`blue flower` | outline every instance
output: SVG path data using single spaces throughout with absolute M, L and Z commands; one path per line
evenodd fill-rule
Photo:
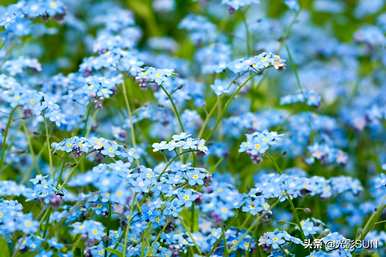
M 312 91 L 303 91 L 303 92 L 293 95 L 289 95 L 285 96 L 280 99 L 280 104 L 284 105 L 289 104 L 300 103 L 304 103 L 308 105 L 309 106 L 318 107 L 320 104 L 321 98 L 316 92 Z
M 283 69 L 285 66 L 285 62 L 280 57 L 280 56 L 265 52 L 258 55 L 252 57 L 246 58 L 241 58 L 232 62 L 228 65 L 228 67 L 232 72 L 237 73 L 254 72 L 259 74 L 263 72 L 265 70 L 271 67 L 273 67 L 276 69 Z
M 190 207 L 193 202 L 199 196 L 192 190 L 180 189 L 182 190 L 178 190 L 176 194 L 177 195 L 176 202 L 179 206 Z
M 189 15 L 183 19 L 179 25 L 179 27 L 188 31 L 191 39 L 195 44 L 199 44 L 206 43 L 214 41 L 214 39 L 216 39 L 218 35 L 215 25 L 210 22 L 206 17 L 191 14 Z
M 72 233 L 75 234 L 80 234 L 91 240 L 101 240 L 104 235 L 105 235 L 104 226 L 99 222 L 91 220 L 87 220 L 83 222 L 77 222 L 72 225 L 73 228 Z
M 285 231 L 275 230 L 276 231 L 264 233 L 259 239 L 259 245 L 261 245 L 265 248 L 271 248 L 275 250 L 281 249 L 284 245 L 290 243 L 302 245 L 303 244 L 301 240 L 297 238 L 292 236 Z
M 239 152 L 246 152 L 255 162 L 259 162 L 261 161 L 264 154 L 270 147 L 275 146 L 279 144 L 283 136 L 283 135 L 279 134 L 276 132 L 270 132 L 266 130 L 265 130 L 261 132 L 256 132 L 252 134 L 247 134 L 247 141 L 242 143 L 240 146 Z
M 214 84 L 211 85 L 212 90 L 214 91 L 217 96 L 219 96 L 225 94 L 230 94 L 234 92 L 235 89 L 236 91 L 236 85 L 231 82 L 231 80 L 225 80 L 216 79 L 214 83 Z
M 205 140 L 201 139 L 196 139 L 192 138 L 190 134 L 184 133 L 180 133 L 182 134 L 173 135 L 171 141 L 162 141 L 159 143 L 155 143 L 152 145 L 154 153 L 155 152 L 162 151 L 166 150 L 169 151 L 174 151 L 174 150 L 179 148 L 185 150 L 193 150 L 198 151 L 203 153 L 207 153 L 208 149 L 205 145 Z
M 222 4 L 224 4 L 228 6 L 233 10 L 237 10 L 245 6 L 251 5 L 252 4 L 256 4 L 260 3 L 260 0 L 222 0 Z

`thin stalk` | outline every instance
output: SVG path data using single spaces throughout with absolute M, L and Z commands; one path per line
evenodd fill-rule
M 180 220 L 182 224 L 186 229 L 186 232 L 192 241 L 194 246 L 196 249 L 199 255 L 202 255 L 202 253 L 196 241 L 191 233 L 187 227 L 183 219 L 181 217 Z
M 249 232 L 253 230 L 253 229 L 260 221 L 263 216 L 263 214 L 262 214 L 258 216 L 254 221 L 248 228 L 240 237 L 236 243 L 234 244 L 230 250 L 230 252 L 232 252 L 236 249 L 233 249 L 247 236 Z M 273 209 L 280 201 L 278 198 L 271 206 L 270 209 Z
M 215 172 L 218 167 L 222 162 L 223 160 L 224 162 L 224 157 L 221 158 L 216 162 L 214 166 L 211 167 L 210 172 L 211 173 Z
M 250 36 L 250 32 L 248 23 L 246 14 L 247 10 L 246 8 L 245 12 L 242 13 L 242 21 L 244 25 L 245 31 L 246 43 L 246 47 L 247 53 L 249 56 L 252 52 Z
M 299 11 L 295 13 L 294 17 L 286 29 L 282 37 L 280 38 L 282 38 L 282 42 L 280 44 L 279 49 L 281 49 L 283 45 L 288 38 L 291 32 L 292 28 L 296 21 L 301 11 L 300 9 Z
M 108 252 L 107 252 L 106 248 L 107 249 L 109 245 L 110 231 L 110 230 L 111 229 L 107 228 L 106 235 L 106 239 L 104 243 L 105 248 L 104 251 L 104 257 L 107 257 Z M 108 220 L 110 220 L 111 219 L 112 211 L 111 203 L 109 203 L 108 206 Z
M 127 248 L 128 240 L 128 235 L 130 228 L 130 224 L 132 215 L 134 211 L 134 208 L 136 200 L 136 192 L 135 194 L 134 192 L 133 197 L 130 207 L 130 210 L 129 217 L 127 217 L 127 225 L 125 229 L 124 239 L 122 251 L 122 257 L 126 257 Z
M 166 173 L 167 168 L 177 159 L 181 156 L 186 153 L 195 152 L 195 150 L 187 150 L 189 151 L 185 151 L 178 153 L 177 151 L 176 155 L 177 156 L 175 156 L 170 160 L 168 162 L 164 168 L 161 172 L 159 176 L 160 177 L 162 176 L 165 171 Z
M 305 237 L 305 234 L 302 228 L 299 216 L 298 217 L 297 211 L 291 197 L 289 196 L 287 192 L 285 193 L 288 200 L 290 204 L 291 209 L 295 219 L 296 223 L 298 227 L 301 232 L 301 236 L 304 241 Z
M 60 186 L 58 184 L 58 189 L 62 189 L 68 182 L 71 178 L 76 170 L 80 162 L 81 161 L 77 162 L 76 163 L 76 164 L 71 170 L 63 182 Z M 60 179 L 59 177 L 58 182 Z
M 131 132 L 131 141 L 133 146 L 136 147 L 136 138 L 134 129 L 134 125 L 132 119 L 132 112 L 128 98 L 128 96 L 125 83 L 122 85 L 123 91 L 123 92 L 125 103 L 129 117 L 129 124 Z
M 291 53 L 288 46 L 286 44 L 285 46 L 288 56 L 291 67 L 293 70 L 295 75 L 296 81 L 296 83 L 301 93 L 304 94 L 304 89 L 301 83 L 300 77 L 299 75 L 297 66 L 294 61 Z
M 190 229 L 192 233 L 194 232 L 195 224 L 195 206 L 194 201 L 191 206 L 191 227 Z
M 21 182 L 22 184 L 28 180 L 31 176 L 31 174 L 34 168 L 40 173 L 41 173 L 39 168 L 37 164 L 36 163 L 36 159 L 35 152 L 33 148 L 31 137 L 31 135 L 25 123 L 25 121 L 24 120 L 21 124 L 22 129 L 27 139 L 27 141 L 32 160 L 32 164 L 28 171 L 26 172 L 25 173 Z
M 123 92 L 125 103 L 129 117 L 129 121 L 131 140 L 132 144 L 135 149 L 136 147 L 136 140 L 135 129 L 132 116 L 132 112 L 129 101 L 125 83 L 123 83 L 122 88 L 123 88 Z M 139 160 L 135 160 L 137 165 L 138 167 L 139 165 Z
M 206 117 L 201 128 L 199 132 L 198 137 L 201 138 L 205 130 L 205 129 L 209 122 L 211 117 L 219 105 L 220 104 L 219 99 L 219 97 L 218 97 L 215 104 L 213 106 Z
M 43 238 L 46 238 L 48 230 L 49 223 L 51 214 L 52 214 L 52 209 L 53 208 L 49 207 L 47 216 L 45 222 L 43 229 Z
M 217 100 L 215 104 L 209 112 L 204 121 L 199 133 L 199 136 L 197 137 L 201 138 L 202 137 L 205 130 L 212 116 L 216 109 L 220 104 L 219 98 L 217 98 Z M 243 75 L 246 73 L 242 73 L 238 75 L 229 83 L 228 87 L 229 87 Z
M 169 100 L 172 106 L 173 111 L 176 117 L 180 127 L 180 129 L 183 133 L 185 131 L 184 128 L 180 115 L 176 106 L 173 100 L 171 95 L 169 93 L 165 88 L 164 86 L 160 85 L 160 87 L 164 93 L 165 93 Z
M 246 226 L 250 220 L 250 217 L 252 216 L 249 216 L 245 218 L 243 223 L 242 223 L 240 227 L 243 227 L 241 228 L 245 227 L 246 227 Z
M 210 132 L 208 137 L 207 138 L 208 141 L 213 134 L 213 133 L 217 128 L 221 122 L 224 115 L 229 105 L 232 101 L 239 93 L 243 88 L 256 74 L 251 74 L 236 90 L 228 99 L 225 103 L 225 104 L 221 111 L 220 116 L 217 117 L 216 122 L 214 127 Z
M 51 148 L 49 135 L 48 124 L 46 119 L 44 118 L 45 133 L 46 137 L 47 146 L 49 162 L 49 170 L 52 177 L 53 178 L 54 178 L 53 169 L 53 161 Z
M 366 223 L 364 227 L 356 238 L 356 240 L 364 240 L 367 234 L 373 229 L 376 224 L 377 221 L 381 216 L 386 206 L 385 202 L 386 198 L 385 196 L 381 201 L 381 202 L 377 207 L 376 211 L 370 216 Z
M 152 249 L 154 244 L 158 241 L 162 234 L 166 229 L 167 227 L 170 223 L 169 221 L 167 222 L 166 222 L 164 226 L 162 228 L 157 235 L 155 239 L 151 244 L 150 246 L 150 250 Z
M 13 120 L 13 117 L 17 109 L 17 106 L 13 108 L 10 113 L 7 122 L 6 127 L 3 133 L 3 137 L 1 147 L 2 147 L 1 154 L 0 165 L 0 169 L 4 168 L 3 167 L 6 154 L 7 146 L 7 139 L 9 131 L 10 128 Z
M 73 246 L 71 251 L 74 253 L 77 247 L 81 241 L 82 238 L 80 234 L 78 237 L 77 235 L 77 239 L 74 241 Z
M 86 107 L 88 108 L 87 109 L 85 122 L 83 130 L 83 135 L 86 136 L 88 129 L 88 123 L 91 110 L 90 111 L 91 107 L 90 105 Z
M 290 196 L 286 191 L 285 194 L 285 195 L 287 199 L 289 202 L 291 210 L 295 220 L 298 227 L 301 232 L 301 235 L 303 240 L 306 238 L 300 222 L 300 219 L 297 213 L 297 210 Z M 281 174 L 282 172 L 282 170 L 272 156 L 268 153 L 267 156 L 270 158 L 274 165 L 276 170 Z
M 86 132 L 84 136 L 85 137 L 87 138 L 89 135 L 91 131 L 92 127 L 92 125 L 88 125 Z M 97 114 L 99 110 L 97 108 L 93 113 L 92 117 L 92 121 L 95 121 L 96 117 Z

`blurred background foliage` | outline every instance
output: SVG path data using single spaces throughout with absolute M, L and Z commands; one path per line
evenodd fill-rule
M 229 15 L 220 21 L 215 17 L 210 17 L 201 2 L 207 2 L 212 0 L 175 0 L 174 12 L 159 12 L 154 9 L 154 0 L 122 0 L 113 2 L 120 2 L 122 6 L 125 6 L 134 13 L 137 24 L 141 27 L 143 35 L 139 46 L 144 46 L 146 42 L 150 37 L 161 36 L 168 36 L 173 38 L 180 43 L 180 48 L 176 55 L 180 57 L 188 58 L 192 56 L 194 48 L 184 31 L 178 29 L 178 24 L 187 14 L 192 13 L 201 14 L 205 13 L 207 17 L 211 18 L 211 21 L 219 25 L 223 29 L 223 33 L 230 35 L 235 27 L 242 20 L 244 13 L 239 11 L 233 15 Z M 374 24 L 379 13 L 386 12 L 386 4 L 381 10 L 374 14 L 359 18 L 353 14 L 360 0 L 342 0 L 345 7 L 341 12 L 335 14 L 326 12 L 322 12 L 314 9 L 314 0 L 299 0 L 300 5 L 302 10 L 306 10 L 310 15 L 312 22 L 326 30 L 331 30 L 340 41 L 347 42 L 352 40 L 354 32 L 364 24 Z M 46 50 L 42 61 L 54 60 L 57 57 L 63 56 L 65 44 L 61 44 L 64 38 L 65 33 L 56 33 L 58 34 L 43 37 L 42 39 L 45 43 Z M 268 17 L 277 18 L 285 14 L 288 9 L 283 0 L 261 0 L 261 8 L 264 8 Z M 63 72 L 71 72 L 76 70 L 83 57 L 87 55 L 81 41 L 72 46 L 75 55 L 67 59 L 76 60 L 71 67 L 63 70 Z M 17 2 L 12 0 L 0 0 L 0 5 L 6 5 Z M 104 1 L 98 0 L 78 0 L 81 2 L 99 3 Z M 65 32 L 66 28 L 65 26 L 60 27 L 52 22 L 52 25 Z M 82 19 L 85 13 L 77 13 L 78 18 Z M 257 14 L 256 19 L 264 18 Z
M 138 47 L 146 48 L 147 39 L 158 36 L 174 38 L 179 45 L 175 56 L 192 60 L 196 48 L 189 38 L 186 32 L 178 28 L 180 21 L 190 13 L 203 14 L 219 27 L 223 33 L 231 37 L 237 25 L 241 24 L 246 11 L 232 14 L 227 13 L 221 19 L 212 16 L 200 1 L 204 2 L 212 0 L 175 0 L 174 12 L 161 12 L 154 10 L 154 0 L 120 0 L 120 4 L 133 12 L 136 22 L 142 31 L 142 37 Z M 52 35 L 45 35 L 37 39 L 44 47 L 40 60 L 46 68 L 53 60 L 57 62 L 70 60 L 72 62 L 61 66 L 60 71 L 65 74 L 77 71 L 83 59 L 93 54 L 85 44 L 86 40 L 72 40 L 68 31 L 73 29 L 65 25 L 61 25 L 54 21 L 48 21 L 48 25 L 57 28 L 59 32 Z M 354 14 L 355 9 L 360 0 L 343 0 L 345 7 L 340 13 L 335 14 L 314 10 L 314 0 L 299 0 L 301 10 L 306 10 L 311 17 L 311 21 L 323 30 L 332 31 L 336 38 L 344 42 L 352 41 L 354 32 L 365 24 L 373 24 L 380 13 L 386 11 L 386 6 L 376 13 L 358 19 Z M 251 100 L 252 112 L 268 106 L 276 105 L 278 101 L 276 97 L 278 88 L 273 78 L 266 77 L 259 89 L 252 88 L 248 94 Z M 228 167 L 223 168 L 234 172 L 241 176 L 243 182 L 240 189 L 245 192 L 253 182 L 253 177 L 256 167 L 252 162 L 249 166 L 248 156 L 239 154 L 236 147 L 229 155 Z M 130 98 L 130 103 L 135 109 L 153 100 L 152 92 L 148 90 L 141 90 L 133 80 L 127 80 L 126 84 Z M 288 8 L 282 0 L 261 0 L 260 8 L 264 8 L 264 13 L 273 18 L 279 18 L 288 13 Z M 118 110 L 124 110 L 124 102 L 122 93 L 120 88 L 114 97 L 106 101 L 103 113 L 99 113 L 97 120 L 110 116 Z M 362 59 L 360 69 L 365 74 L 370 74 L 374 69 L 374 65 L 380 64 L 370 59 Z M 71 133 L 56 130 L 52 137 L 52 141 L 57 141 L 62 138 L 76 135 L 77 131 Z M 331 174 L 343 172 L 341 167 L 317 167 L 314 171 L 323 170 L 324 174 Z M 326 106 L 322 106 L 320 112 L 327 114 L 336 114 L 336 103 Z M 37 152 L 41 149 L 44 135 L 35 136 L 33 142 Z M 76 18 L 82 20 L 89 10 L 80 8 L 81 12 L 76 13 Z M 307 169 L 300 160 L 293 163 L 286 163 L 286 166 L 298 166 Z M 359 161 L 373 158 L 371 151 L 363 156 L 358 156 Z M 370 147 L 371 141 L 363 139 L 360 147 Z M 101 0 L 78 0 L 81 2 L 90 3 L 107 2 Z M 0 0 L 1 6 L 17 2 L 9 0 Z M 88 28 L 87 34 L 96 35 L 96 28 Z M 305 105 L 297 108 L 291 107 L 292 111 L 305 111 Z M 272 163 L 268 162 L 261 165 L 262 169 L 270 167 Z M 42 151 L 42 158 L 48 160 L 48 152 Z M 145 136 L 149 127 L 145 125 L 141 127 Z M 209 106 L 215 101 L 215 97 L 207 99 Z M 264 18 L 260 13 L 255 16 L 256 20 Z M 366 181 L 366 174 L 362 173 L 361 181 Z M 214 165 L 219 160 L 215 159 L 209 161 Z M 201 116 L 205 118 L 205 113 L 201 110 Z M 289 65 L 288 70 L 294 69 Z M 351 136 L 356 136 L 353 131 Z

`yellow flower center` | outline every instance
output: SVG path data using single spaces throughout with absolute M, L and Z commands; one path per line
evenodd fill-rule
M 101 141 L 97 140 L 95 143 L 97 147 L 97 149 L 103 148 L 103 143 Z
M 50 7 L 54 9 L 55 8 L 57 7 L 57 2 L 55 1 L 51 1 L 49 5 Z
M 27 221 L 24 223 L 27 228 L 31 227 L 33 224 L 31 221 Z

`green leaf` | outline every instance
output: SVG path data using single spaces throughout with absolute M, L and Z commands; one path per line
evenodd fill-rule
M 106 251 L 116 255 L 119 257 L 122 257 L 122 253 L 119 251 L 115 249 L 111 248 L 106 248 Z
M 0 252 L 2 257 L 9 257 L 11 256 L 8 244 L 6 240 L 2 237 L 0 237 Z
M 20 253 L 16 254 L 16 256 L 14 257 L 33 257 L 37 255 L 37 253 L 33 252 L 27 252 L 25 253 Z

